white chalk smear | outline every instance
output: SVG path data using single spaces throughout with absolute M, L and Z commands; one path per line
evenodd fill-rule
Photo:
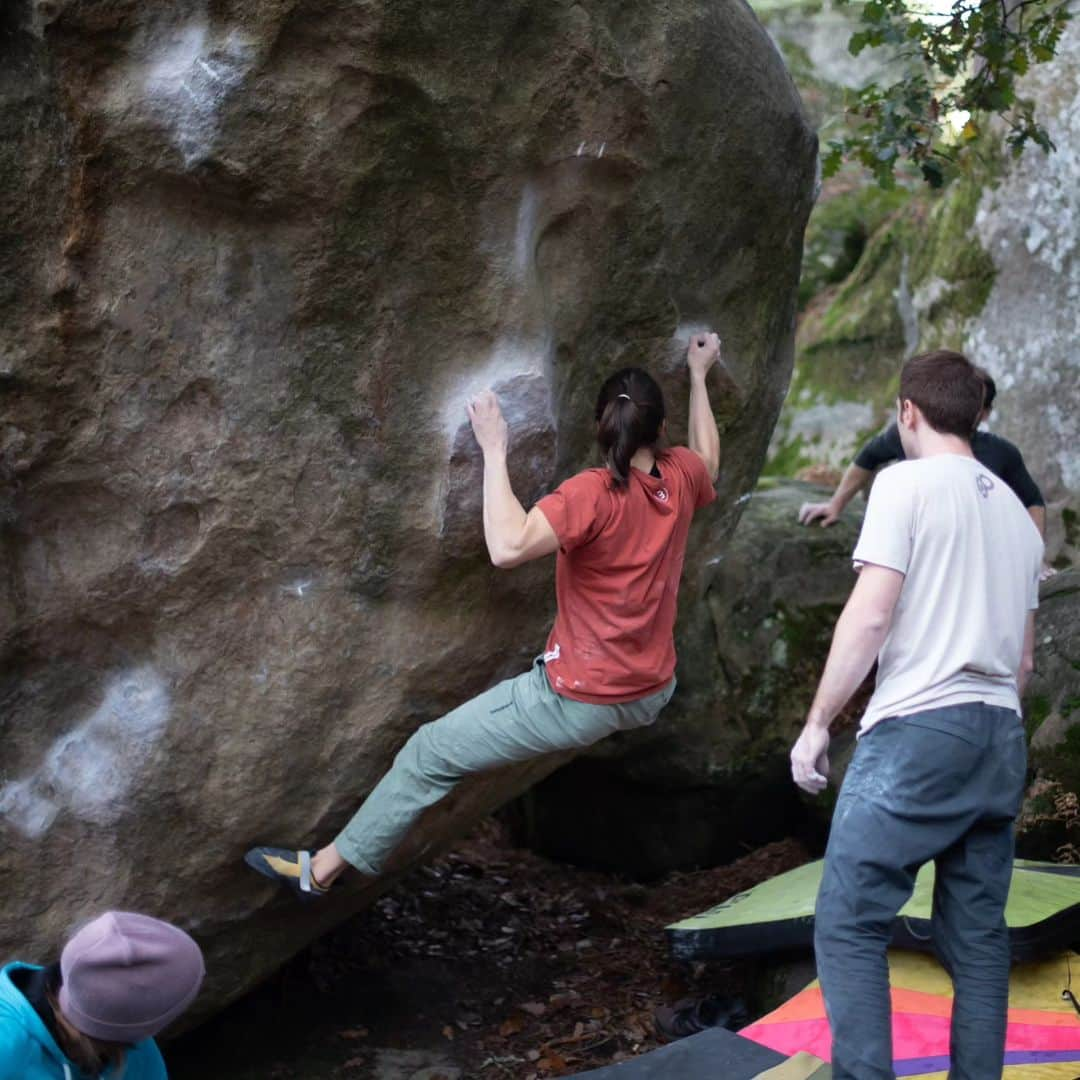
M 81 724 L 54 741 L 39 768 L 28 776 L 0 787 L 0 816 L 28 837 L 37 838 L 46 832 L 62 809 L 67 809 L 83 820 L 102 826 L 114 824 L 124 813 L 127 793 L 137 780 L 167 724 L 169 713 L 168 690 L 159 675 L 150 667 L 140 667 L 115 678 L 107 686 L 102 704 Z
M 712 327 L 704 323 L 698 322 L 684 322 L 677 327 L 675 338 L 683 347 L 687 345 L 693 336 L 702 336 L 714 331 Z
M 513 236 L 508 253 L 512 260 L 512 275 L 498 283 L 503 299 L 503 333 L 494 341 L 486 358 L 478 358 L 473 367 L 443 388 L 439 413 L 449 446 L 462 425 L 468 423 L 466 404 L 483 390 L 496 388 L 520 376 L 546 377 L 554 347 L 549 315 L 544 304 L 542 290 L 534 272 L 534 253 L 538 220 L 542 217 L 541 194 L 531 182 L 525 182 L 519 198 Z M 505 268 L 507 255 L 499 261 Z
M 535 189 L 531 183 L 526 183 L 519 201 L 514 238 L 514 275 L 517 284 L 521 285 L 526 282 L 532 262 L 537 209 Z
M 551 343 L 545 341 L 522 341 L 501 337 L 493 346 L 486 362 L 470 371 L 462 378 L 458 379 L 444 396 L 442 407 L 443 428 L 448 438 L 452 439 L 463 423 L 467 423 L 466 404 L 481 392 L 522 375 L 544 375 Z
M 292 595 L 294 595 L 298 598 L 304 598 L 313 584 L 312 579 L 305 579 L 296 582 L 291 585 L 285 587 L 285 591 Z
M 206 158 L 210 153 L 218 131 L 220 110 L 229 93 L 240 84 L 253 62 L 254 51 L 235 30 L 221 39 L 213 37 L 204 23 L 196 21 L 177 29 L 153 50 L 138 67 L 136 82 L 141 73 L 142 92 L 149 107 L 168 127 L 174 143 L 189 166 Z

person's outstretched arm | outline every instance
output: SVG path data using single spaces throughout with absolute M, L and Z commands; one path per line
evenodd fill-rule
M 1040 489 L 1030 474 L 1020 451 L 1016 446 L 1001 438 L 1008 451 L 1003 457 L 999 473 L 1001 477 L 1013 490 L 1020 499 L 1044 541 L 1046 537 L 1046 513 L 1045 500 Z M 1044 560 L 1039 580 L 1046 580 L 1057 572 Z
M 1025 626 L 1025 633 L 1020 666 L 1017 676 L 1018 695 L 1023 696 L 1035 668 L 1034 659 L 1035 611 L 1028 611 Z
M 883 432 L 866 443 L 846 470 L 831 499 L 822 503 L 804 503 L 800 508 L 798 519 L 801 524 L 808 525 L 818 520 L 823 527 L 835 524 L 844 509 L 857 493 L 867 487 L 877 469 L 894 460 L 903 459 L 904 453 L 897 426 L 894 422 Z
M 852 462 L 846 470 L 834 494 L 827 502 L 817 503 L 804 503 L 800 508 L 798 518 L 799 523 L 807 525 L 819 520 L 822 526 L 829 526 L 835 523 L 844 509 L 857 493 L 868 485 L 873 475 L 872 471 Z
M 510 568 L 556 551 L 559 545 L 555 532 L 542 512 L 536 506 L 527 514 L 513 492 L 507 468 L 508 428 L 494 393 L 488 389 L 469 402 L 467 409 L 474 433 L 483 453 L 484 465 L 483 496 L 483 522 L 486 545 L 493 565 L 502 568 Z
M 800 787 L 814 795 L 826 787 L 829 772 L 828 758 L 829 728 L 832 722 L 869 673 L 887 634 L 905 577 L 903 573 L 887 567 L 867 564 L 861 570 L 854 589 L 837 621 L 826 665 L 802 732 L 791 752 L 793 778 Z
M 690 373 L 691 387 L 689 408 L 688 439 L 689 448 L 699 455 L 705 464 L 710 480 L 715 480 L 719 470 L 720 448 L 719 434 L 709 401 L 706 379 L 709 370 L 718 359 L 720 350 L 720 340 L 716 333 L 694 334 L 688 346 L 687 361 Z
M 1041 537 L 1045 540 L 1046 510 L 1044 505 L 1030 505 L 1026 508 Z

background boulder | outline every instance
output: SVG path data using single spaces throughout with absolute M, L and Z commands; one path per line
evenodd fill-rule
M 1042 586 L 1036 624 L 1036 668 L 1025 694 L 1025 722 L 1029 737 L 1029 757 L 1032 779 L 1019 826 L 1018 848 L 1022 854 L 1038 858 L 1064 858 L 1071 862 L 1080 862 L 1080 679 L 1080 571 L 1072 570 L 1058 575 Z
M 843 469 L 862 442 L 892 418 L 900 364 L 914 352 L 940 347 L 961 349 L 994 375 L 1000 393 L 988 426 L 1018 445 L 1048 501 L 1048 558 L 1060 567 L 1075 563 L 1080 548 L 1080 354 L 1075 345 L 1080 325 L 1080 26 L 1069 23 L 1052 62 L 1035 65 L 1019 84 L 1018 95 L 1030 99 L 1058 149 L 1048 155 L 1032 145 L 1017 159 L 1009 154 L 995 125 L 985 130 L 966 171 L 940 193 L 904 179 L 888 193 L 856 169 L 845 169 L 826 182 L 807 229 L 796 362 L 790 391 L 771 443 L 768 475 L 796 475 L 809 465 Z M 851 71 L 828 59 L 818 18 L 798 17 L 799 4 L 783 4 L 767 18 L 780 34 L 801 89 L 823 127 L 838 123 L 843 112 L 838 87 L 869 76 L 891 79 L 891 71 Z M 886 50 L 868 49 L 858 59 L 867 61 Z M 851 25 L 837 28 L 842 39 L 850 35 Z
M 510 470 L 526 503 L 591 459 L 593 396 L 603 375 L 622 363 L 648 364 L 664 379 L 676 440 L 685 432 L 684 340 L 695 326 L 715 325 L 724 337 L 727 367 L 713 383 L 726 463 L 709 535 L 724 537 L 756 479 L 789 377 L 801 239 L 812 196 L 816 142 L 781 58 L 747 6 L 739 3 L 463 2 L 304 0 L 144 6 L 128 0 L 12 0 L 0 14 L 0 544 L 0 743 L 0 871 L 5 877 L 0 954 L 46 960 L 74 922 L 109 906 L 143 910 L 189 926 L 207 948 L 210 976 L 200 1010 L 237 995 L 316 935 L 372 898 L 359 886 L 305 913 L 239 863 L 251 842 L 329 839 L 415 728 L 526 663 L 543 643 L 553 598 L 550 564 L 500 575 L 486 563 L 479 517 L 480 460 L 465 424 L 465 397 L 488 384 L 499 393 L 515 433 Z M 430 815 L 402 854 L 402 867 L 424 857 L 557 764 L 549 760 L 480 781 Z

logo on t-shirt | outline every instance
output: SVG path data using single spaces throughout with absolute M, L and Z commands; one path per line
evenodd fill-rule
M 991 478 L 985 474 L 981 473 L 976 478 L 976 485 L 980 495 L 984 498 L 988 498 L 990 492 L 995 486 Z
M 658 488 L 654 494 L 657 499 L 662 502 L 668 501 L 669 497 L 668 491 L 664 488 Z

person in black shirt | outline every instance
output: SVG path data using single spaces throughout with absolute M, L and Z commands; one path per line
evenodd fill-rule
M 799 510 L 799 523 L 806 525 L 818 522 L 824 527 L 835 523 L 842 511 L 857 493 L 867 487 L 877 469 L 891 462 L 905 459 L 897 425 L 894 421 L 885 431 L 871 439 L 859 452 L 847 469 L 831 499 L 818 503 L 804 503 Z M 1039 488 L 1028 472 L 1020 450 L 1008 440 L 989 432 L 976 430 L 971 439 L 972 452 L 979 461 L 1009 485 L 1027 510 L 1041 535 L 1045 537 L 1045 501 Z M 978 369 L 986 388 L 980 424 L 989 416 L 996 393 L 996 385 L 988 372 Z M 1054 571 L 1044 564 L 1043 578 L 1050 576 Z

